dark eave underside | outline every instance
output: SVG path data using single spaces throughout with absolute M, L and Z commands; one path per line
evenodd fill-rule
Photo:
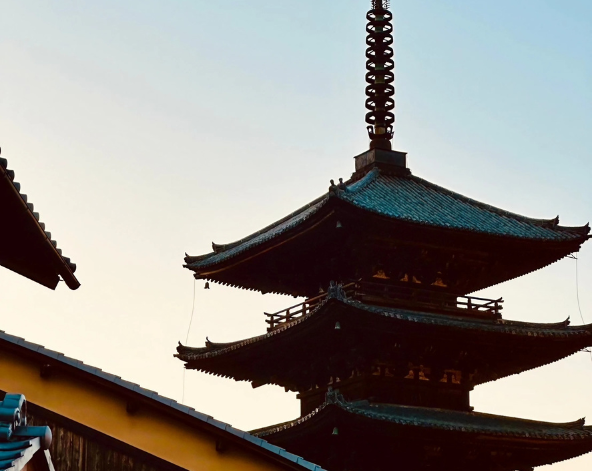
M 392 469 L 392 462 L 398 463 L 397 469 L 407 470 L 428 469 L 449 469 L 451 455 L 455 458 L 455 469 L 465 470 L 488 469 L 493 462 L 500 465 L 494 469 L 506 470 L 525 469 L 573 458 L 592 451 L 592 428 L 584 425 L 584 419 L 568 423 L 551 423 L 519 419 L 481 413 L 453 411 L 440 409 L 371 403 L 366 401 L 345 402 L 338 391 L 328 393 L 326 402 L 311 413 L 293 421 L 250 432 L 281 446 L 285 446 L 296 451 L 300 449 L 313 449 L 317 461 L 330 461 L 332 447 L 339 443 L 341 452 L 349 453 L 344 462 L 371 463 L 372 469 L 383 470 Z M 428 450 L 437 452 L 429 458 L 431 465 L 426 467 L 416 454 Z
M 567 322 L 552 324 L 538 324 L 501 320 L 491 320 L 420 312 L 403 309 L 373 306 L 347 299 L 330 298 L 307 315 L 291 323 L 263 335 L 237 342 L 212 344 L 208 342 L 205 348 L 193 348 L 180 345 L 176 356 L 186 363 L 186 368 L 198 370 L 239 380 L 260 381 L 260 369 L 249 360 L 265 358 L 265 369 L 271 377 L 277 377 L 269 383 L 287 386 L 287 380 L 281 380 L 285 372 L 314 350 L 314 358 L 310 358 L 310 362 L 323 362 L 330 353 L 331 332 L 336 321 L 340 320 L 342 333 L 349 327 L 360 336 L 355 342 L 378 342 L 379 338 L 411 338 L 420 334 L 425 343 L 439 342 L 446 351 L 458 348 L 469 348 L 483 356 L 491 369 L 475 380 L 476 385 L 556 361 L 592 344 L 592 325 L 570 327 Z M 512 357 L 510 348 L 517 349 L 522 357 Z M 281 352 L 290 352 L 288 358 Z
M 592 338 L 592 324 L 581 326 L 570 326 L 568 321 L 548 324 L 523 322 L 500 319 L 495 321 L 476 318 L 435 314 L 381 306 L 374 306 L 354 301 L 345 300 L 336 302 L 341 303 L 350 308 L 360 310 L 360 315 L 371 314 L 412 323 L 426 324 L 461 330 L 525 337 L 556 338 Z M 182 360 L 188 362 L 201 359 L 217 357 L 245 347 L 259 343 L 272 338 L 277 344 L 278 335 L 293 329 L 299 329 L 301 325 L 314 316 L 323 316 L 324 303 L 309 314 L 278 329 L 262 335 L 235 342 L 219 343 L 207 342 L 206 347 L 197 348 L 180 345 L 176 356 Z M 370 322 L 372 318 L 366 317 Z
M 61 277 L 71 289 L 77 289 L 80 285 L 74 274 L 77 266 L 68 258 L 63 256 L 55 241 L 51 239 L 51 234 L 45 231 L 45 224 L 39 221 L 39 214 L 34 211 L 33 204 L 27 202 L 27 196 L 20 193 L 20 184 L 14 181 L 14 172 L 7 169 L 7 160 L 0 158 L 0 217 L 3 222 L 3 229 L 0 234 L 0 265 L 20 274 L 49 288 L 55 289 Z
M 535 438 L 546 440 L 590 440 L 592 448 L 592 427 L 586 426 L 584 419 L 566 423 L 553 423 L 514 418 L 496 415 L 474 412 L 466 412 L 433 408 L 371 403 L 364 401 L 354 402 L 337 401 L 325 403 L 310 414 L 293 421 L 252 431 L 256 436 L 267 437 L 280 432 L 299 425 L 314 418 L 318 414 L 328 407 L 337 407 L 350 414 L 378 421 L 405 426 L 483 434 L 494 436 L 505 436 L 517 438 L 521 437 L 530 439 Z

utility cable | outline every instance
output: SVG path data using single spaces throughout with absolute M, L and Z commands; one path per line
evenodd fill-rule
M 578 263 L 578 259 L 577 255 L 574 255 L 575 262 L 576 282 L 576 296 L 579 313 L 582 321 L 583 325 L 585 325 L 585 323 L 582 312 L 580 303 L 579 292 L 579 274 Z
M 187 345 L 191 327 L 194 315 L 195 308 L 196 290 L 196 280 L 194 277 L 193 290 L 193 297 L 191 314 L 186 336 L 186 340 L 185 345 Z M 181 403 L 184 404 L 185 392 L 185 383 L 186 369 L 184 366 L 183 371 L 183 377 L 182 398 Z
M 582 321 L 582 325 L 585 325 L 586 323 L 584 319 L 581 307 L 580 299 L 579 294 L 579 275 L 578 258 L 577 254 L 573 254 L 569 256 L 569 257 L 575 260 L 575 271 L 576 293 L 576 297 L 579 314 Z M 592 362 L 592 350 L 588 349 L 581 350 L 588 353 Z
M 189 325 L 188 328 L 186 338 L 186 345 L 188 344 L 188 340 L 192 323 L 195 308 L 196 288 L 196 280 L 194 277 L 193 292 L 193 298 L 192 307 Z

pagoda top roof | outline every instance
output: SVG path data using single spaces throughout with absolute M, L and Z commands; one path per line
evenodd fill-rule
M 374 168 L 359 179 L 330 187 L 329 192 L 280 220 L 251 235 L 233 243 L 221 245 L 213 243 L 213 252 L 202 256 L 189 256 L 185 258 L 187 268 L 197 270 L 223 262 L 252 248 L 276 238 L 305 222 L 332 200 L 338 200 L 357 209 L 395 220 L 454 231 L 470 232 L 529 241 L 574 242 L 588 240 L 589 225 L 578 227 L 559 226 L 559 217 L 552 219 L 533 219 L 486 204 L 446 189 L 409 173 L 395 174 Z
M 401 405 L 374 403 L 367 401 L 346 402 L 338 391 L 332 391 L 327 394 L 327 400 L 311 413 L 296 420 L 252 431 L 251 433 L 260 437 L 266 437 L 290 429 L 311 420 L 325 409 L 333 407 L 338 408 L 347 413 L 356 416 L 377 421 L 416 428 L 437 429 L 473 434 L 497 436 L 509 436 L 515 438 L 554 440 L 584 440 L 592 442 L 592 426 L 585 426 L 585 419 L 564 423 L 554 423 L 515 418 L 484 413 Z

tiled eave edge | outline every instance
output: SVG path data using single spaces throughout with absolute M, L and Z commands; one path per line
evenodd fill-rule
M 84 364 L 83 362 L 66 356 L 62 353 L 48 349 L 40 345 L 29 342 L 22 338 L 0 331 L 0 346 L 2 342 L 20 353 L 26 353 L 32 357 L 42 356 L 47 363 L 64 369 L 107 387 L 119 393 L 125 392 L 133 399 L 150 406 L 159 408 L 166 413 L 173 414 L 190 425 L 199 426 L 213 433 L 266 456 L 298 471 L 305 469 L 312 471 L 325 471 L 321 467 L 306 460 L 247 432 L 237 429 L 226 423 L 217 420 L 190 407 L 183 405 L 172 399 L 160 395 L 156 392 L 143 388 L 137 384 L 125 380 L 118 376 L 103 371 L 99 368 Z
M 57 247 L 56 241 L 51 239 L 51 233 L 45 230 L 45 224 L 40 221 L 39 213 L 34 212 L 34 205 L 28 202 L 27 195 L 20 193 L 20 183 L 14 181 L 15 176 L 15 172 L 8 169 L 8 163 L 6 159 L 0 157 L 0 178 L 8 182 L 15 195 L 15 201 L 20 201 L 24 210 L 28 213 L 30 218 L 33 220 L 39 231 L 40 237 L 45 243 L 48 249 L 60 263 L 61 269 L 59 273 L 70 289 L 74 290 L 81 286 L 74 274 L 76 270 L 76 264 L 72 262 L 69 258 L 62 255 L 62 250 Z
M 498 431 L 485 427 L 480 427 L 468 424 L 450 422 L 446 423 L 389 416 L 389 415 L 371 411 L 356 406 L 356 403 L 350 403 L 339 400 L 328 400 L 308 414 L 295 420 L 264 428 L 251 431 L 252 434 L 261 437 L 269 436 L 295 427 L 310 420 L 330 407 L 337 407 L 349 413 L 373 420 L 383 421 L 405 426 L 446 430 L 460 432 L 484 434 L 503 437 L 509 436 L 522 438 L 559 439 L 572 442 L 574 438 L 567 431 L 577 430 L 580 434 L 579 439 L 592 441 L 592 427 L 584 425 L 585 421 L 581 419 L 567 423 L 551 423 L 503 417 L 505 419 L 521 421 L 525 424 L 539 425 L 545 427 L 551 426 L 556 429 L 565 428 L 567 432 L 563 435 L 511 431 Z M 464 414 L 471 414 L 485 416 L 490 414 L 468 412 Z M 339 396 L 339 392 L 335 390 L 332 394 Z M 368 401 L 359 401 L 364 402 L 366 406 Z
M 517 321 L 508 321 L 501 319 L 493 323 L 477 320 L 468 320 L 458 317 L 418 312 L 405 309 L 394 309 L 390 310 L 376 306 L 367 306 L 358 301 L 346 299 L 336 300 L 349 307 L 356 308 L 377 315 L 415 323 L 449 326 L 453 328 L 472 330 L 484 330 L 502 334 L 519 335 L 526 337 L 545 337 L 566 338 L 571 336 L 586 335 L 590 336 L 592 342 L 592 324 L 588 325 L 570 327 L 567 321 L 551 324 L 537 324 Z M 273 337 L 295 328 L 312 317 L 320 314 L 325 305 L 336 298 L 328 297 L 308 313 L 308 314 L 267 333 L 240 341 L 216 344 L 208 341 L 209 347 L 197 348 L 186 347 L 179 343 L 178 353 L 174 356 L 186 362 L 214 358 Z
M 590 223 L 583 226 L 559 226 L 559 215 L 552 219 L 540 219 L 532 218 L 515 213 L 484 203 L 448 189 L 416 176 L 410 175 L 400 176 L 396 178 L 408 179 L 425 188 L 447 196 L 484 211 L 525 224 L 550 229 L 557 232 L 566 232 L 573 236 L 572 240 L 581 239 L 583 243 L 592 236 L 587 236 L 590 232 Z M 354 195 L 378 179 L 381 174 L 380 169 L 375 168 L 358 181 L 349 186 L 344 190 L 336 189 L 335 194 L 341 199 L 359 208 L 382 215 L 382 213 L 358 204 L 354 203 L 348 195 Z M 398 220 L 447 229 L 449 227 L 422 221 L 404 218 Z M 489 234 L 489 232 L 456 227 L 454 230 L 462 232 Z M 506 237 L 527 240 L 545 241 L 544 237 L 532 239 L 509 235 L 496 235 L 500 237 Z
M 200 271 L 209 267 L 225 263 L 232 259 L 236 258 L 253 249 L 280 238 L 299 226 L 305 223 L 325 207 L 330 198 L 324 195 L 287 216 L 260 230 L 238 241 L 227 244 L 219 244 L 211 243 L 214 251 L 203 255 L 195 256 L 186 255 L 184 259 L 186 263 L 184 267 L 196 272 L 196 277 L 198 277 Z M 272 233 L 267 237 L 261 237 L 259 241 L 254 240 L 267 233 Z M 287 225 L 281 230 L 275 230 L 284 223 Z M 309 210 L 309 214 L 304 217 L 301 215 Z M 290 223 L 293 218 L 295 220 Z
M 457 198 L 471 205 L 490 212 L 526 223 L 541 227 L 553 229 L 560 232 L 569 232 L 579 236 L 587 236 L 590 232 L 590 227 L 589 223 L 583 226 L 563 226 L 559 225 L 559 215 L 552 219 L 540 219 L 532 218 L 508 211 L 479 201 L 455 192 L 423 179 L 415 176 L 413 178 L 418 182 L 427 187 L 431 187 L 442 193 L 446 194 L 452 197 Z M 585 240 L 590 237 L 586 237 Z
M 380 169 L 373 169 L 360 180 L 342 190 L 337 187 L 303 207 L 268 226 L 244 238 L 229 244 L 212 244 L 213 252 L 198 256 L 185 256 L 185 267 L 197 272 L 201 269 L 223 263 L 229 259 L 237 257 L 262 243 L 282 236 L 283 231 L 263 241 L 255 244 L 249 244 L 253 239 L 272 230 L 317 204 L 335 197 L 341 201 L 358 209 L 368 211 L 384 217 L 390 217 L 379 212 L 361 206 L 351 201 L 348 195 L 355 195 L 379 177 Z M 511 235 L 503 236 L 466 228 L 455 228 L 454 230 L 459 232 L 479 234 L 518 240 L 557 243 L 572 243 L 580 245 L 591 237 L 589 224 L 579 227 L 559 226 L 557 217 L 553 219 L 536 219 L 527 217 L 486 204 L 444 188 L 415 176 L 399 177 L 414 179 L 418 184 L 454 198 L 472 206 L 521 223 L 541 227 L 559 232 L 569 233 L 572 237 L 560 240 L 523 238 Z M 444 229 L 448 229 L 447 227 L 404 218 L 398 218 L 402 222 Z M 236 248 L 240 248 L 226 257 L 213 262 L 209 260 L 217 255 Z M 246 246 L 241 250 L 240 245 Z
M 498 234 L 469 228 L 451 227 L 422 220 L 417 220 L 405 217 L 394 217 L 377 210 L 359 205 L 343 197 L 337 197 L 343 204 L 342 208 L 348 207 L 354 211 L 367 213 L 385 220 L 395 221 L 416 228 L 422 227 L 442 231 L 450 231 L 460 235 L 469 235 L 485 237 L 500 241 L 522 243 L 530 243 L 541 244 L 541 246 L 554 248 L 569 247 L 573 247 L 573 252 L 577 251 L 583 243 L 592 238 L 589 225 L 577 227 L 571 227 L 559 226 L 565 234 L 569 234 L 569 238 L 556 239 L 523 237 L 510 234 Z

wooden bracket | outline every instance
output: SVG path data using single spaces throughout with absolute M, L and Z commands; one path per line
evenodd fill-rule
M 135 415 L 138 411 L 140 408 L 140 404 L 136 401 L 131 399 L 127 401 L 126 405 L 126 409 L 127 413 L 131 415 Z
M 224 439 L 220 438 L 217 438 L 215 447 L 216 451 L 220 453 L 223 453 L 228 450 L 227 443 Z
M 50 364 L 42 364 L 40 367 L 40 376 L 45 379 L 48 379 L 52 377 L 55 372 L 55 368 Z

